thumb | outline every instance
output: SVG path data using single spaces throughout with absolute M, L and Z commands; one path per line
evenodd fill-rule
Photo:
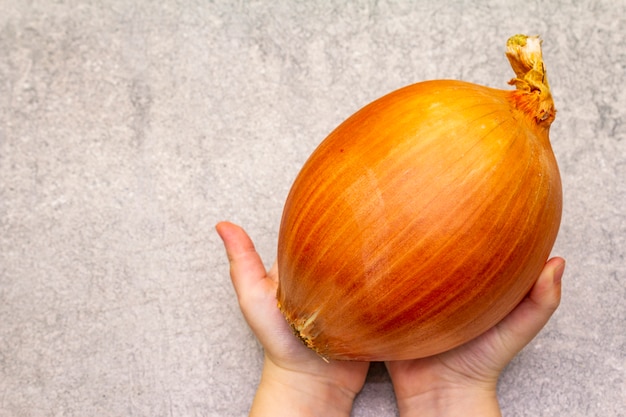
M 221 222 L 216 225 L 216 231 L 224 243 L 230 266 L 230 273 L 233 284 L 238 297 L 241 298 L 242 293 L 259 281 L 265 278 L 267 274 L 263 263 L 253 244 L 252 240 L 242 228 L 230 222 Z
M 508 351 L 516 354 L 537 335 L 546 324 L 559 305 L 561 296 L 561 280 L 565 266 L 565 260 L 557 257 L 548 261 L 528 295 L 510 314 L 497 325 L 499 335 L 501 340 L 506 346 Z

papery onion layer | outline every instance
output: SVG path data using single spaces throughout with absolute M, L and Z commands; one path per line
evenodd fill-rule
M 448 350 L 475 337 L 496 324 L 519 303 L 537 278 L 553 246 L 560 223 L 562 199 L 559 172 L 547 134 L 555 113 L 545 75 L 539 78 L 541 89 L 530 86 L 522 77 L 537 66 L 536 37 L 509 40 L 509 56 L 517 75 L 517 91 L 499 90 L 459 81 L 445 80 L 423 82 L 397 90 L 365 106 L 334 130 L 311 155 L 294 183 L 284 208 L 278 246 L 279 287 L 277 296 L 281 310 L 301 340 L 325 358 L 359 360 L 393 360 L 423 357 Z

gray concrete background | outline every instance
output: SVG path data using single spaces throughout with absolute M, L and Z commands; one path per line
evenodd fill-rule
M 454 78 L 506 89 L 513 74 L 503 54 L 505 40 L 514 33 L 540 34 L 558 113 L 550 135 L 563 175 L 565 206 L 562 226 L 554 253 L 568 258 L 562 306 L 544 331 L 507 367 L 498 389 L 506 416 L 625 416 L 626 308 L 626 185 L 626 4 L 625 0 L 553 1 L 386 1 L 330 2 L 252 1 L 0 0 L 0 416 L 246 416 L 259 376 L 263 352 L 243 321 L 230 283 L 223 250 L 212 226 L 225 218 L 247 227 L 268 265 L 273 261 L 282 205 L 295 175 L 312 150 L 336 125 L 364 104 L 398 87 L 427 79 Z M 388 377 L 380 366 L 374 366 L 354 409 L 353 416 L 393 416 L 397 414 Z

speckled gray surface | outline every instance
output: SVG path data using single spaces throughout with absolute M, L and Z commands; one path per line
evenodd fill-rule
M 221 1 L 30 1 L 0 0 L 0 416 L 245 416 L 260 375 L 262 352 L 239 313 L 221 246 L 212 226 L 220 219 L 229 219 L 247 227 L 268 265 L 273 261 L 282 205 L 294 177 L 310 152 L 339 122 L 370 100 L 404 85 L 433 78 L 456 78 L 504 89 L 512 73 L 503 54 L 505 40 L 514 33 L 540 34 L 544 40 L 544 55 L 559 113 L 550 135 L 562 171 L 565 201 L 563 224 L 554 252 L 568 259 L 562 306 L 544 331 L 508 367 L 498 388 L 505 416 L 625 416 L 626 308 L 626 48 L 626 1 L 361 1 L 357 2 Z M 397 413 L 388 376 L 376 365 L 355 405 L 353 416 L 393 416 Z

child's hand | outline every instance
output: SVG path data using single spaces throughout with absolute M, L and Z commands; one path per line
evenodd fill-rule
M 453 350 L 431 357 L 415 360 L 387 362 L 386 365 L 392 379 L 401 416 L 452 416 L 467 415 L 488 417 L 489 416 L 501 416 L 496 396 L 496 385 L 500 373 L 519 351 L 535 337 L 547 322 L 560 303 L 561 279 L 566 264 L 562 258 L 554 258 L 547 262 L 541 274 L 528 295 L 509 315 L 493 328 L 477 338 Z
M 338 415 L 349 416 L 354 398 L 364 385 L 369 363 L 359 362 L 332 361 L 328 363 L 305 346 L 295 337 L 285 319 L 277 308 L 276 292 L 278 281 L 278 273 L 276 264 L 267 272 L 251 240 L 242 228 L 230 223 L 223 222 L 215 226 L 224 243 L 230 264 L 230 272 L 241 310 L 248 324 L 264 348 L 265 354 L 264 367 L 260 385 L 254 400 L 250 415 L 293 416 L 323 415 L 328 417 Z

